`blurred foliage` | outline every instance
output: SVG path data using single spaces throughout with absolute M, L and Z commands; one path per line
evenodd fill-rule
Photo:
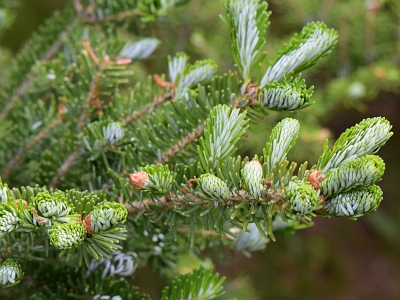
M 321 151 L 324 140 L 366 117 L 381 115 L 389 119 L 394 125 L 394 133 L 400 126 L 400 2 L 396 0 L 269 0 L 269 9 L 273 12 L 271 26 L 268 30 L 267 47 L 268 54 L 271 59 L 282 44 L 295 32 L 299 32 L 302 26 L 311 21 L 318 20 L 325 22 L 339 32 L 339 42 L 335 51 L 311 71 L 305 72 L 304 77 L 315 85 L 314 105 L 303 110 L 297 117 L 302 124 L 299 141 L 289 159 L 316 161 L 317 155 Z M 229 265 L 217 267 L 217 271 L 232 278 L 226 283 L 227 296 L 242 299 L 398 299 L 400 295 L 400 263 L 398 256 L 400 249 L 400 210 L 397 200 L 398 170 L 400 166 L 398 155 L 400 139 L 392 139 L 381 154 L 388 163 L 383 187 L 385 199 L 378 212 L 355 223 L 344 219 L 336 220 L 316 219 L 316 226 L 294 236 L 283 237 L 278 244 L 269 243 L 267 249 L 254 255 L 251 260 L 235 253 Z M 165 55 L 182 51 L 188 53 L 192 60 L 210 58 L 218 64 L 221 73 L 234 64 L 230 54 L 229 35 L 217 15 L 223 13 L 223 8 L 219 1 L 207 0 L 192 0 L 188 7 L 175 11 L 175 23 L 168 26 L 155 25 L 153 29 L 158 37 L 163 37 L 163 47 L 158 49 L 154 59 L 134 66 L 135 76 L 142 81 L 148 73 L 156 73 L 166 67 Z M 62 7 L 70 1 L 30 0 L 2 0 L 0 4 L 0 83 L 4 61 L 10 57 L 54 9 Z M 272 124 L 285 115 L 272 113 L 268 122 L 260 124 L 258 119 L 253 119 L 251 134 L 244 137 L 240 147 L 242 154 L 251 156 L 261 150 L 266 141 L 258 138 L 271 130 Z M 164 280 L 155 280 L 143 291 L 156 298 L 165 284 Z M 186 271 L 185 266 L 197 267 L 199 262 L 185 256 L 177 265 L 177 272 L 182 273 Z M 133 284 L 145 285 L 147 281 L 142 278 L 149 275 L 149 269 L 140 269 L 136 274 Z M 344 113 L 342 109 L 354 109 Z

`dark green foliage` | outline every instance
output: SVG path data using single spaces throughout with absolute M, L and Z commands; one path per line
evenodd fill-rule
M 169 14 L 187 1 L 174 0 L 100 1 L 78 2 L 50 21 L 17 57 L 6 78 L 0 97 L 0 126 L 6 130 L 0 133 L 0 174 L 5 185 L 0 182 L 0 233 L 4 259 L 15 259 L 14 272 L 3 263 L 3 286 L 14 284 L 23 273 L 17 266 L 17 260 L 33 281 L 45 279 L 45 286 L 27 288 L 33 299 L 81 298 L 144 299 L 128 281 L 117 276 L 131 276 L 134 270 L 149 263 L 160 272 L 169 273 L 185 250 L 190 249 L 200 256 L 212 251 L 221 259 L 225 247 L 245 253 L 262 249 L 269 240 L 276 241 L 275 234 L 284 234 L 313 225 L 312 218 L 316 216 L 345 216 L 353 219 L 376 210 L 383 195 L 374 183 L 382 178 L 383 170 L 362 169 L 359 160 L 369 158 L 392 136 L 390 123 L 383 118 L 367 119 L 346 131 L 330 151 L 328 141 L 317 165 L 310 168 L 305 161 L 296 172 L 297 163 L 288 161 L 288 154 L 299 136 L 300 124 L 295 118 L 285 118 L 274 127 L 264 149 L 253 150 L 254 158 L 236 156 L 237 145 L 249 130 L 249 123 L 264 119 L 272 112 L 296 111 L 311 106 L 313 92 L 298 73 L 314 65 L 331 51 L 337 40 L 337 32 L 319 21 L 308 24 L 284 46 L 273 60 L 267 61 L 265 50 L 269 14 L 266 2 L 236 0 L 222 1 L 228 14 L 222 18 L 229 31 L 233 56 L 238 68 L 218 76 L 217 63 L 209 59 L 190 60 L 183 51 L 165 59 L 165 69 L 141 82 L 134 72 L 141 61 L 149 59 L 154 50 L 168 41 L 154 29 L 158 21 L 170 26 Z M 163 299 L 212 299 L 223 294 L 222 279 L 210 269 L 201 268 L 190 274 L 178 276 L 163 293 Z M 365 173 L 366 181 L 355 183 L 347 174 L 352 171 Z M 49 267 L 57 283 L 45 274 L 44 267 Z M 335 189 L 329 186 L 346 180 L 343 188 Z M 260 138 L 264 144 L 270 131 L 265 131 Z M 22 288 L 17 292 L 22 295 L 26 290 Z

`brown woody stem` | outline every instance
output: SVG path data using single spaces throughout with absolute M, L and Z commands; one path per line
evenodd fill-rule
M 132 122 L 136 120 L 144 115 L 148 112 L 153 110 L 153 109 L 169 100 L 171 98 L 164 96 L 160 97 L 158 97 L 150 104 L 142 108 L 138 111 L 135 112 L 129 116 L 122 120 L 123 125 L 124 124 Z
M 164 164 L 169 162 L 178 152 L 186 147 L 200 137 L 203 133 L 205 125 L 205 121 L 187 135 L 185 136 L 179 141 L 163 153 L 161 157 L 161 163 Z M 155 163 L 159 163 L 158 161 Z

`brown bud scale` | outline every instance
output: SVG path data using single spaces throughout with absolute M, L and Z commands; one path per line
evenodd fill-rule
M 132 174 L 129 175 L 129 179 L 130 183 L 134 189 L 139 190 L 141 190 L 145 188 L 147 184 L 146 183 L 146 182 L 148 178 L 149 177 L 147 172 L 141 171 L 140 172 L 136 172 Z

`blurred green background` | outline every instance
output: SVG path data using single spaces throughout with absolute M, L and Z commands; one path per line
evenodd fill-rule
M 269 2 L 269 9 L 273 12 L 267 38 L 267 49 L 270 60 L 283 43 L 309 21 L 320 20 L 339 31 L 339 42 L 335 50 L 316 67 L 304 73 L 308 84 L 315 85 L 315 105 L 300 112 L 296 117 L 301 120 L 302 130 L 299 142 L 290 158 L 315 163 L 325 137 L 336 137 L 347 128 L 367 117 L 384 116 L 393 124 L 394 135 L 379 153 L 386 162 L 386 173 L 380 185 L 384 192 L 384 200 L 376 213 L 364 217 L 355 222 L 343 218 L 337 219 L 316 218 L 314 227 L 298 232 L 292 236 L 278 237 L 278 242 L 269 244 L 265 251 L 254 254 L 251 259 L 227 251 L 227 263 L 216 267 L 221 274 L 229 277 L 225 285 L 229 295 L 242 299 L 400 299 L 400 206 L 396 189 L 400 186 L 400 129 L 400 1 L 376 0 L 274 0 Z M 154 28 L 155 35 L 163 41 L 163 46 L 152 59 L 135 68 L 137 79 L 150 74 L 166 71 L 166 55 L 181 51 L 188 53 L 192 59 L 211 58 L 217 62 L 221 73 L 233 67 L 228 33 L 217 17 L 225 11 L 218 0 L 192 0 L 190 4 L 176 12 L 172 18 L 163 21 Z M 72 1 L 30 0 L 0 0 L 0 80 L 4 62 L 20 49 L 24 43 L 54 10 L 62 8 Z M 240 147 L 242 153 L 250 156 L 260 152 L 271 128 L 283 114 L 272 114 L 266 122 L 255 121 L 251 128 L 253 132 L 246 136 Z M 143 269 L 136 272 L 134 283 L 140 285 L 141 291 L 149 293 L 156 299 L 167 281 L 149 269 Z M 158 278 L 149 281 L 150 276 Z

